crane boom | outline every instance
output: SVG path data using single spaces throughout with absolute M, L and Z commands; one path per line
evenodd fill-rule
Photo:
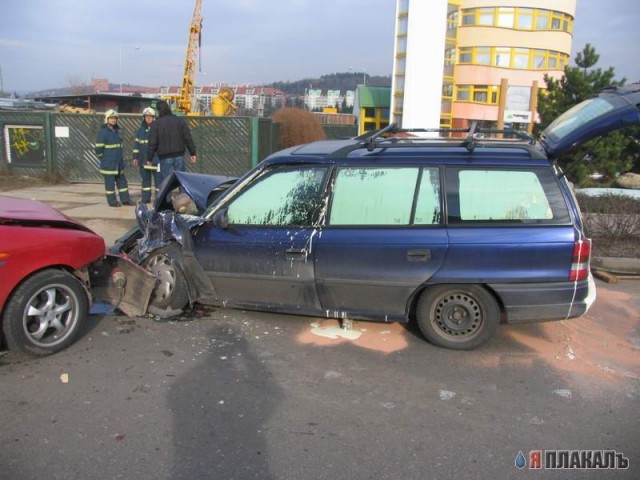
M 187 115 L 192 112 L 192 106 L 196 75 L 195 68 L 197 56 L 201 43 L 202 17 L 201 12 L 202 0 L 196 0 L 192 19 L 189 30 L 189 36 L 186 56 L 184 70 L 182 85 L 178 99 L 178 110 Z

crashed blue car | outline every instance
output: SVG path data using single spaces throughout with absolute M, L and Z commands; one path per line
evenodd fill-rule
M 571 188 L 554 160 L 591 138 L 625 126 L 639 123 L 640 85 L 608 90 L 568 111 L 548 127 L 537 142 L 525 134 L 510 132 L 509 138 L 490 138 L 490 133 L 471 126 L 464 137 L 426 137 L 415 131 L 401 132 L 394 126 L 354 139 L 315 142 L 274 153 L 240 179 L 177 172 L 166 181 L 152 210 L 140 204 L 137 210 L 138 226 L 118 241 L 112 250 L 117 262 L 104 268 L 103 296 L 117 299 L 132 312 L 148 311 L 169 316 L 195 303 L 342 319 L 358 319 L 387 322 L 417 322 L 422 333 L 432 344 L 455 349 L 474 349 L 491 338 L 499 324 L 574 318 L 584 314 L 596 299 L 595 284 L 590 272 L 591 241 L 586 238 L 580 212 Z

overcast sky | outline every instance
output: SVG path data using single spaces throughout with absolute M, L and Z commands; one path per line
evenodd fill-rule
M 23 92 L 70 85 L 69 80 L 90 82 L 91 77 L 107 78 L 111 81 L 153 86 L 180 84 L 194 0 L 3 0 L 0 6 L 0 62 L 5 92 Z M 392 69 L 393 35 L 395 0 L 203 0 L 202 64 L 197 83 L 201 85 L 217 82 L 261 84 L 279 80 L 295 80 L 353 69 L 375 75 L 389 75 Z M 614 67 L 618 78 L 625 76 L 630 81 L 640 81 L 640 3 L 636 0 L 578 0 L 573 42 L 574 52 L 582 49 L 587 42 L 595 46 L 601 57 L 598 66 L 603 68 Z

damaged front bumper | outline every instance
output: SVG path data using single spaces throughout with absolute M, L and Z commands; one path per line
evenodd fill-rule
M 203 223 L 204 219 L 200 216 L 212 202 L 237 180 L 231 177 L 174 172 L 163 185 L 151 211 L 143 202 L 136 207 L 137 226 L 116 241 L 105 258 L 91 268 L 90 273 L 94 301 L 112 304 L 128 316 L 140 316 L 153 310 L 152 302 L 154 290 L 159 283 L 158 278 L 142 266 L 153 253 L 172 243 L 180 245 L 180 253 L 175 260 L 184 272 L 191 305 L 197 299 L 214 297 L 211 284 L 193 255 L 191 229 Z
M 120 310 L 128 316 L 141 316 L 146 313 L 152 293 L 156 285 L 157 279 L 154 275 L 122 255 L 116 255 L 109 253 L 103 259 L 92 266 L 89 271 L 91 285 L 94 302 L 105 303 L 112 305 Z

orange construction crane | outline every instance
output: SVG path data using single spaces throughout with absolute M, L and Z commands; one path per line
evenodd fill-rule
M 202 17 L 201 12 L 202 0 L 196 0 L 192 19 L 189 31 L 189 37 L 183 76 L 182 86 L 178 98 L 178 105 L 177 109 L 187 115 L 194 115 L 192 107 L 196 73 L 195 68 L 197 56 L 199 52 L 201 44 Z

